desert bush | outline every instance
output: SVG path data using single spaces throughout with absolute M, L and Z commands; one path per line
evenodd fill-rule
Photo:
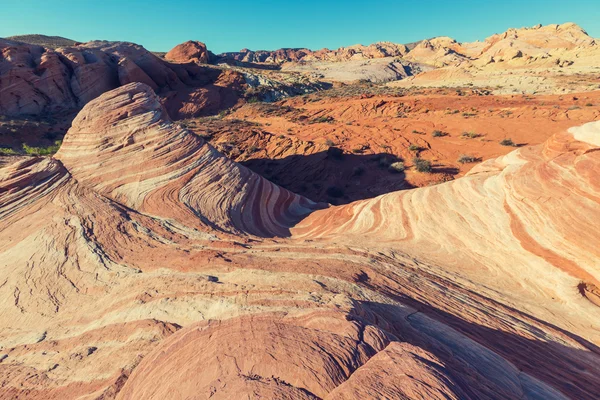
M 460 155 L 457 161 L 462 164 L 469 163 L 473 163 L 477 162 L 478 159 L 475 157 L 471 155 L 461 154 L 463 155 Z
M 500 141 L 500 143 L 503 146 L 509 146 L 516 147 L 516 144 L 510 138 L 507 138 Z
M 312 120 L 311 123 L 330 123 L 334 121 L 334 118 L 330 116 L 320 116 L 322 117 L 318 117 Z
M 585 106 L 587 107 L 591 107 L 594 105 L 591 103 L 586 103 Z
M 430 173 L 432 170 L 432 166 L 430 161 L 428 160 L 423 159 L 419 157 L 415 157 L 413 160 L 414 165 L 418 172 L 426 173 Z
M 379 163 L 379 166 L 383 168 L 388 168 L 394 161 L 394 159 L 388 156 L 382 156 L 378 158 Z
M 248 152 L 250 153 L 254 153 L 260 150 L 260 148 L 254 145 L 252 145 L 248 147 Z
M 416 151 L 420 150 L 420 147 L 418 145 L 412 144 L 407 148 L 411 151 Z
M 397 172 L 402 172 L 405 170 L 405 166 L 403 162 L 402 161 L 398 161 L 393 163 L 388 167 L 388 170 L 391 172 L 399 173 Z
M 11 148 L 5 147 L 0 147 L 0 155 L 18 155 L 19 153 L 19 152 Z
M 434 130 L 432 133 L 432 137 L 442 137 L 446 135 L 445 133 L 439 130 Z
M 59 150 L 61 143 L 60 139 L 52 145 L 45 147 L 33 147 L 26 144 L 22 145 L 24 152 L 29 155 L 34 155 L 38 156 L 51 155 L 55 153 Z
M 481 135 L 477 133 L 473 132 L 464 132 L 460 135 L 464 138 L 467 138 L 472 139 L 480 137 Z
M 326 145 L 330 147 L 335 146 L 335 144 L 331 139 L 327 139 L 325 142 Z

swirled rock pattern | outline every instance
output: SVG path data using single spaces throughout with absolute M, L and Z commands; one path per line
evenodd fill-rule
M 134 82 L 106 93 L 84 106 L 55 158 L 17 158 L 0 168 L 0 398 L 62 399 L 263 398 L 309 399 L 386 398 L 480 399 L 594 399 L 600 384 L 599 309 L 594 302 L 598 276 L 598 231 L 593 227 L 599 213 L 597 122 L 556 136 L 542 146 L 520 148 L 504 157 L 483 163 L 466 176 L 446 184 L 386 195 L 329 209 L 280 188 L 225 158 L 200 138 L 171 122 L 150 86 Z
M 133 83 L 99 97 L 84 108 L 74 121 L 56 158 L 62 161 L 76 179 L 100 193 L 134 209 L 165 218 L 172 218 L 193 226 L 217 229 L 230 232 L 249 232 L 260 236 L 285 235 L 285 229 L 318 206 L 314 203 L 277 186 L 224 157 L 200 138 L 172 123 L 158 98 L 149 87 L 138 83 Z

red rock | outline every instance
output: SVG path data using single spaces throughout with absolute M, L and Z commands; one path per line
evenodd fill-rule
M 209 56 L 206 45 L 204 43 L 197 41 L 187 41 L 187 42 L 177 45 L 164 56 L 166 60 L 183 63 L 190 62 L 205 64 L 209 62 Z

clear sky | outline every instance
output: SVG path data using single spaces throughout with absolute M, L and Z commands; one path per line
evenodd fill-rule
M 154 51 L 166 51 L 181 42 L 192 39 L 204 41 L 212 52 L 236 51 L 244 47 L 252 49 L 275 49 L 283 47 L 334 48 L 358 43 L 367 44 L 379 41 L 406 43 L 436 36 L 450 36 L 460 41 L 482 40 L 489 35 L 502 32 L 509 28 L 555 23 L 574 22 L 582 26 L 591 36 L 600 37 L 600 0 L 436 0 L 373 0 L 369 1 L 347 0 L 278 0 L 213 0 L 207 1 L 175 0 L 0 0 L 0 37 L 34 33 L 61 36 L 80 41 L 96 39 L 132 41 Z

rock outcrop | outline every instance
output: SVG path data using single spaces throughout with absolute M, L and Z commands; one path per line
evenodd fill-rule
M 290 62 L 326 61 L 337 62 L 355 60 L 363 60 L 390 57 L 400 57 L 406 54 L 408 50 L 405 45 L 388 42 L 379 42 L 366 46 L 358 44 L 346 47 L 341 47 L 336 50 L 323 49 L 315 51 L 304 48 L 292 49 L 288 48 L 271 51 L 262 50 L 254 51 L 247 49 L 243 49 L 238 52 L 229 52 L 218 55 L 218 62 L 236 61 L 252 63 L 272 63 L 279 64 Z
M 159 58 L 139 45 L 121 42 L 91 42 L 76 46 L 51 50 L 39 46 L 20 44 L 0 39 L 0 113 L 10 116 L 29 114 L 37 115 L 77 110 L 93 99 L 108 91 L 132 82 L 139 82 L 149 85 L 161 96 L 175 118 L 209 114 L 234 105 L 243 93 L 243 79 L 240 74 L 211 67 L 191 64 L 171 64 Z M 221 84 L 233 79 L 224 79 L 224 75 L 237 75 L 241 83 L 229 86 Z M 193 97 L 198 105 L 192 110 L 184 105 Z
M 86 398 L 209 398 L 254 397 L 307 399 L 378 398 L 501 399 L 594 399 L 600 384 L 599 307 L 592 300 L 598 280 L 598 231 L 593 223 L 600 217 L 598 122 L 557 135 L 543 145 L 521 148 L 501 158 L 483 163 L 465 177 L 452 182 L 328 208 L 284 190 L 224 157 L 200 138 L 171 122 L 151 86 L 132 82 L 98 97 L 83 107 L 55 158 L 22 158 L 0 168 L 0 344 L 0 397 L 43 399 Z
M 190 62 L 204 64 L 209 63 L 209 54 L 206 46 L 204 43 L 197 41 L 188 41 L 176 46 L 168 52 L 166 53 L 165 58 L 166 60 L 183 63 Z

